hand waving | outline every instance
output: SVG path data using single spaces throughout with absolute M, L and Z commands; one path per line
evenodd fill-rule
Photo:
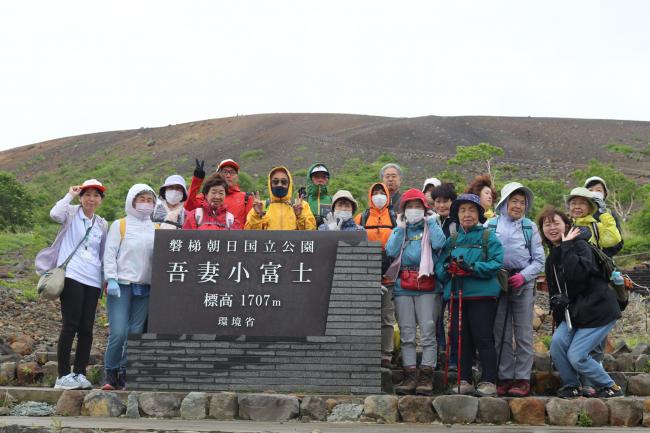
M 578 227 L 572 227 L 566 235 L 562 234 L 562 242 L 574 240 L 581 232 L 581 229 Z

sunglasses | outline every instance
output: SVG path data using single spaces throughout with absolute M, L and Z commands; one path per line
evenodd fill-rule
M 238 172 L 232 169 L 223 169 L 219 172 L 225 175 L 236 175 L 237 173 Z
M 271 184 L 275 186 L 280 185 L 288 186 L 289 182 L 287 179 L 272 179 L 271 182 Z

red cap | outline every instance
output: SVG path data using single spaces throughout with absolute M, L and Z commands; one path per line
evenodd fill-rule
M 85 181 L 84 181 L 80 188 L 82 190 L 93 188 L 94 188 L 103 193 L 106 189 L 102 184 L 102 183 L 95 179 L 90 179 Z
M 217 168 L 217 171 L 221 170 L 224 167 L 229 166 L 233 168 L 238 172 L 240 167 L 239 166 L 234 160 L 230 159 L 225 159 L 220 162 Z
M 403 212 L 406 204 L 409 201 L 416 200 L 420 200 L 425 208 L 426 209 L 430 209 L 430 207 L 423 192 L 418 189 L 412 188 L 403 193 L 400 199 L 399 208 L 400 212 Z

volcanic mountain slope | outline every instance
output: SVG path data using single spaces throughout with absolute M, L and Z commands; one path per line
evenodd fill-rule
M 179 171 L 188 174 L 192 170 L 194 158 L 205 159 L 210 166 L 225 158 L 243 158 L 246 173 L 265 174 L 272 165 L 286 165 L 293 169 L 306 168 L 312 161 L 322 161 L 336 170 L 353 156 L 371 162 L 379 155 L 388 152 L 393 154 L 410 169 L 409 177 L 420 179 L 433 174 L 446 166 L 446 160 L 454 154 L 457 145 L 473 145 L 485 141 L 505 149 L 504 161 L 524 169 L 528 175 L 556 173 L 565 177 L 572 167 L 585 165 L 591 158 L 614 163 L 629 175 L 647 180 L 650 167 L 650 159 L 635 160 L 607 150 L 603 146 L 610 143 L 629 145 L 639 149 L 648 149 L 650 141 L 650 122 L 630 121 L 541 118 L 477 117 L 437 117 L 399 118 L 338 114 L 261 114 L 199 121 L 163 127 L 98 133 L 62 138 L 0 152 L 0 169 L 15 172 L 22 180 L 28 180 L 36 173 L 55 171 L 65 163 L 72 161 L 79 164 L 98 159 L 103 155 L 150 155 L 158 161 L 171 161 Z

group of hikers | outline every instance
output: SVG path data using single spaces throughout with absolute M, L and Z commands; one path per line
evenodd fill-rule
M 537 276 L 545 272 L 551 298 L 550 307 L 556 326 L 550 348 L 552 360 L 562 379 L 559 397 L 610 397 L 622 395 L 621 389 L 602 368 L 603 343 L 624 309 L 604 276 L 594 247 L 612 256 L 623 247 L 618 220 L 606 206 L 608 188 L 604 179 L 592 177 L 566 195 L 566 210 L 546 206 L 534 223 L 528 216 L 533 207 L 533 191 L 516 181 L 504 185 L 499 198 L 488 174 L 476 177 L 459 195 L 454 185 L 429 177 L 420 188 L 402 189 L 402 169 L 395 163 L 386 164 L 368 190 L 368 208 L 362 212 L 355 197 L 347 190 L 329 191 L 331 172 L 324 163 L 312 164 L 307 173 L 308 185 L 298 190 L 287 167 L 274 167 L 268 174 L 268 200 L 263 200 L 259 194 L 241 191 L 238 180 L 240 167 L 233 159 L 225 159 L 207 179 L 203 161 L 197 160 L 189 190 L 182 175 L 170 175 L 157 191 L 145 184 L 133 184 L 125 199 L 125 216 L 110 225 L 96 213 L 107 190 L 96 178 L 73 187 L 51 208 L 50 217 L 62 226 L 53 244 L 37 255 L 36 268 L 40 273 L 67 261 L 65 284 L 61 297 L 62 327 L 58 343 L 58 378 L 54 388 L 67 389 L 92 388 L 85 375 L 91 347 L 96 306 L 105 286 L 109 333 L 104 361 L 106 390 L 126 388 L 126 342 L 128 333 L 143 333 L 147 318 L 152 268 L 154 234 L 156 229 L 365 231 L 368 239 L 382 244 L 381 309 L 381 366 L 392 368 L 396 317 L 397 321 L 404 378 L 395 388 L 397 394 L 432 395 L 435 369 L 457 370 L 458 380 L 449 391 L 480 396 L 527 396 L 531 390 L 529 379 L 533 363 L 533 317 Z M 74 336 L 77 340 L 73 369 L 69 360 Z M 419 359 L 416 352 L 418 342 L 423 350 Z M 480 369 L 480 378 L 474 379 L 474 368 Z

